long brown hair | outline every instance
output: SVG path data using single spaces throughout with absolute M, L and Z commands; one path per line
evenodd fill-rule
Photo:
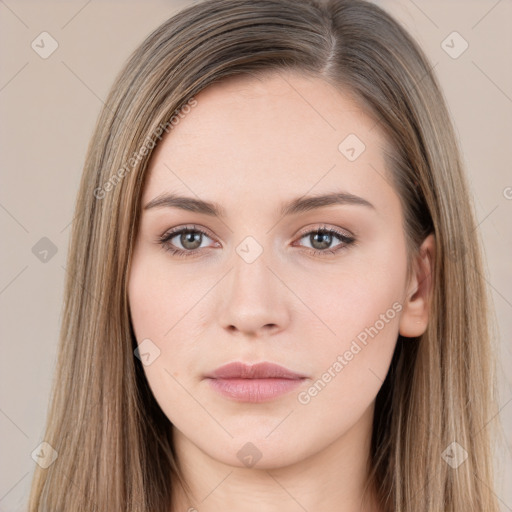
M 170 423 L 154 399 L 134 350 L 137 346 L 131 323 L 126 292 L 133 244 L 137 234 L 141 196 L 149 160 L 160 135 L 176 126 L 185 108 L 193 108 L 195 95 L 209 85 L 234 75 L 293 70 L 321 78 L 348 92 L 374 120 L 389 142 L 386 160 L 403 207 L 405 232 L 410 258 L 428 233 L 435 233 L 436 244 L 431 313 L 428 329 L 421 337 L 405 340 L 399 337 L 391 367 L 376 401 L 369 476 L 383 510 L 405 512 L 496 512 L 488 422 L 493 396 L 491 349 L 480 243 L 475 230 L 475 218 L 456 139 L 442 93 L 427 57 L 403 28 L 381 8 L 363 0 L 208 0 L 189 6 L 162 24 L 135 50 L 116 79 L 100 115 L 87 152 L 72 228 L 58 361 L 44 438 L 59 455 L 47 469 L 36 466 L 29 506 L 30 511 L 110 511 L 157 512 L 170 510 L 171 482 L 184 484 L 173 449 Z M 455 455 L 465 461 L 456 467 L 448 462 Z

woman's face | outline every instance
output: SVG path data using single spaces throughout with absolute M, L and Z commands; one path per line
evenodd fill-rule
M 384 142 L 378 127 L 351 99 L 323 81 L 289 73 L 257 79 L 236 77 L 209 87 L 196 96 L 197 103 L 160 142 L 153 155 L 142 200 L 142 217 L 131 266 L 129 293 L 131 317 L 147 379 L 157 401 L 173 425 L 176 442 L 229 465 L 268 468 L 283 466 L 305 459 L 344 439 L 346 450 L 368 440 L 374 400 L 388 369 L 398 335 L 420 335 L 427 324 L 412 318 L 407 302 L 417 283 L 406 281 L 406 250 L 400 201 L 384 166 L 382 149 Z M 286 367 L 293 375 L 282 378 L 233 374 L 221 378 L 214 370 L 233 361 L 250 365 L 266 362 Z M 189 234 L 169 234 L 184 228 L 191 230 Z M 307 198 L 327 195 L 329 199 L 313 201 Z M 171 195 L 175 200 L 153 202 Z

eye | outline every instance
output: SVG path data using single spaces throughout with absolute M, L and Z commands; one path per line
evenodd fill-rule
M 310 242 L 313 254 L 322 256 L 335 254 L 340 251 L 347 248 L 347 247 L 355 242 L 355 238 L 344 233 L 334 228 L 329 228 L 322 226 L 314 230 L 311 230 L 303 234 L 300 239 L 306 238 Z M 334 248 L 332 248 L 332 243 L 335 238 L 339 239 L 341 243 Z
M 205 248 L 203 244 L 205 238 L 211 238 L 206 231 L 195 226 L 186 226 L 188 227 L 176 228 L 167 232 L 156 241 L 161 245 L 163 249 L 179 257 L 187 257 L 195 255 Z M 351 245 L 355 243 L 355 238 L 344 233 L 334 228 L 329 228 L 322 226 L 312 230 L 308 231 L 302 234 L 298 240 L 307 239 L 311 245 L 309 248 L 314 255 L 325 256 L 335 254 Z M 332 249 L 333 241 L 337 238 L 341 242 Z M 219 243 L 215 241 L 216 247 L 220 247 Z
M 164 250 L 168 251 L 172 254 L 181 257 L 186 257 L 197 253 L 203 245 L 204 237 L 210 238 L 207 232 L 195 226 L 190 227 L 178 228 L 163 235 L 158 241 Z M 176 244 L 181 245 L 182 249 L 176 246 Z M 173 238 L 177 241 L 172 242 Z

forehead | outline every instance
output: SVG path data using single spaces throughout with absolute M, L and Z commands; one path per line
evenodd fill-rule
M 290 72 L 279 72 L 261 77 L 249 76 L 233 77 L 208 87 L 195 96 L 197 103 L 159 143 L 151 159 L 145 197 L 149 199 L 164 191 L 194 194 L 226 203 L 233 202 L 237 197 L 246 201 L 271 194 L 282 199 L 308 193 L 320 193 L 342 188 L 356 194 L 379 194 L 390 183 L 384 164 L 383 148 L 386 142 L 375 121 L 366 114 L 350 96 L 321 79 Z

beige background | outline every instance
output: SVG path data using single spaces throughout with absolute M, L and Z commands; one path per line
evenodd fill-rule
M 41 441 L 56 353 L 70 223 L 85 152 L 96 117 L 114 77 L 131 51 L 157 26 L 188 2 L 166 1 L 44 1 L 0 0 L 0 89 L 2 186 L 0 193 L 0 219 L 3 247 L 0 274 L 0 298 L 2 337 L 0 412 L 1 467 L 0 472 L 0 511 L 23 511 L 35 462 L 30 455 Z M 511 450 L 512 412 L 511 344 L 512 326 L 512 221 L 512 68 L 512 4 L 511 0 L 459 1 L 391 0 L 377 2 L 396 16 L 418 40 L 430 58 L 439 77 L 455 122 L 476 203 L 479 226 L 488 260 L 487 282 L 494 302 L 500 337 L 501 388 L 500 413 L 504 423 L 506 445 L 499 450 L 499 478 L 497 492 L 504 511 L 512 510 L 512 490 L 503 484 L 512 480 Z M 58 49 L 45 60 L 31 48 L 31 43 L 45 30 L 58 42 Z M 469 48 L 455 60 L 440 45 L 455 30 L 469 43 Z M 39 260 L 31 250 L 42 237 L 48 237 L 58 250 L 46 263 Z

